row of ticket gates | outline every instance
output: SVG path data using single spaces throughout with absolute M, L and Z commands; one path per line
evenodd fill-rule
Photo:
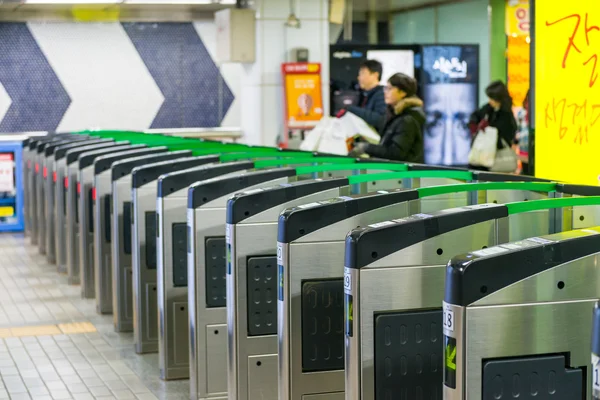
M 129 132 L 90 131 L 33 137 L 24 141 L 26 232 L 42 254 L 80 288 L 83 298 L 95 298 L 98 313 L 113 314 L 116 332 L 133 331 L 137 353 L 158 352 L 161 379 L 190 378 L 190 399 L 268 400 L 517 399 L 591 399 L 598 387 L 598 362 L 600 354 L 600 311 L 592 312 L 600 293 L 600 218 L 600 187 L 574 186 L 519 176 L 349 158 Z M 590 368 L 590 334 L 594 325 L 594 357 Z

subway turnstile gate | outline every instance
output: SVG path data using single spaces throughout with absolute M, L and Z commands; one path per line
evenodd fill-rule
M 175 172 L 161 176 L 158 181 L 158 196 L 156 201 L 157 221 L 157 281 L 159 321 L 168 321 L 167 325 L 159 323 L 159 361 L 161 378 L 166 379 L 188 378 L 189 374 L 189 338 L 187 292 L 182 296 L 175 297 L 166 292 L 168 287 L 174 287 L 173 282 L 173 264 L 174 258 L 178 265 L 187 263 L 186 238 L 186 211 L 188 186 L 195 182 L 241 171 L 253 167 L 253 162 L 236 162 L 214 166 L 203 166 Z
M 158 326 L 157 317 L 158 313 L 156 279 L 156 212 L 157 180 L 160 175 L 192 167 L 220 161 L 220 157 L 214 154 L 243 151 L 258 154 L 288 156 L 292 152 L 281 152 L 276 149 L 266 149 L 259 147 L 249 147 L 238 145 L 224 144 L 216 142 L 204 143 L 197 143 L 189 144 L 193 154 L 201 157 L 196 157 L 157 163 L 141 167 L 137 167 L 132 171 L 133 213 L 133 231 L 134 243 L 132 251 L 133 273 L 133 312 L 134 320 L 133 325 L 135 346 L 138 353 L 158 352 Z M 187 145 L 180 148 L 188 148 Z
M 43 162 L 43 169 L 44 189 L 43 189 L 45 205 L 42 212 L 45 223 L 40 227 L 40 239 L 44 236 L 46 245 L 46 257 L 48 262 L 52 264 L 57 264 L 57 243 L 55 234 L 56 228 L 56 210 L 55 203 L 57 186 L 63 187 L 58 184 L 57 174 L 58 164 L 55 158 L 56 151 L 61 149 L 78 147 L 86 143 L 90 145 L 102 143 L 110 143 L 111 139 L 102 139 L 94 140 L 90 139 L 85 141 L 81 140 L 77 141 L 60 141 L 47 145 L 45 152 L 45 159 Z
M 151 154 L 114 162 L 111 169 L 112 189 L 112 238 L 111 242 L 112 248 L 112 266 L 113 320 L 115 331 L 120 332 L 133 331 L 133 300 L 132 237 L 133 211 L 132 194 L 132 177 L 131 173 L 134 168 L 150 164 L 191 156 L 192 151 L 173 151 L 165 153 Z
M 226 154 L 221 156 L 206 154 L 234 151 L 241 151 L 241 147 L 227 145 L 217 149 L 196 149 L 192 152 L 200 157 L 195 157 L 158 163 L 141 167 L 136 167 L 132 172 L 132 185 L 134 213 L 133 228 L 134 246 L 132 250 L 134 295 L 133 301 L 134 309 L 134 321 L 133 325 L 135 346 L 138 353 L 158 352 L 158 314 L 156 258 L 157 250 L 156 238 L 157 234 L 156 206 L 157 192 L 157 180 L 161 175 L 226 160 L 234 157 Z M 246 151 L 259 153 L 268 151 L 263 149 L 245 148 Z M 279 152 L 272 148 L 268 153 L 272 155 Z
M 444 348 L 444 399 L 506 399 L 510 398 L 575 400 L 592 399 L 590 381 L 595 382 L 594 368 L 589 368 L 590 343 L 589 334 L 593 326 L 590 315 L 600 295 L 598 263 L 600 258 L 600 227 L 532 238 L 454 257 L 446 269 L 446 289 L 443 307 L 444 335 L 442 341 Z
M 132 286 L 135 302 L 146 304 L 145 322 L 136 335 L 136 351 L 144 352 L 144 339 L 159 339 L 161 378 L 170 379 L 187 376 L 187 364 L 191 362 L 192 398 L 227 399 L 227 367 L 236 374 L 229 399 L 363 399 L 394 398 L 410 392 L 401 387 L 403 367 L 407 369 L 411 386 L 425 388 L 414 397 L 428 396 L 426 377 L 412 370 L 427 367 L 427 359 L 419 365 L 420 343 L 415 340 L 408 355 L 394 347 L 395 328 L 401 340 L 428 333 L 417 329 L 424 315 L 428 322 L 437 315 L 445 323 L 440 306 L 404 308 L 402 293 L 383 299 L 395 283 L 398 292 L 419 292 L 421 303 L 432 296 L 438 280 L 430 279 L 425 290 L 425 276 L 438 270 L 437 260 L 460 252 L 530 236 L 595 225 L 600 217 L 596 192 L 550 183 L 522 184 L 531 187 L 554 186 L 557 197 L 572 195 L 589 196 L 546 200 L 545 190 L 503 189 L 493 183 L 473 194 L 465 189 L 459 194 L 438 186 L 467 179 L 469 172 L 449 169 L 454 182 L 439 177 L 437 167 L 415 166 L 424 175 L 420 179 L 410 172 L 351 175 L 326 172 L 368 170 L 370 164 L 313 166 L 317 163 L 355 162 L 342 157 L 334 160 L 302 159 L 306 154 L 269 154 L 193 157 L 208 154 L 181 147 L 136 137 L 132 142 L 115 143 L 110 135 L 68 134 L 46 138 L 23 157 L 31 174 L 27 207 L 32 207 L 37 226 L 27 223 L 48 260 L 61 266 L 61 241 L 55 239 L 66 226 L 70 197 L 81 246 L 74 246 L 82 268 L 86 263 L 81 255 L 96 256 L 91 267 L 99 313 L 108 298 L 117 331 L 130 330 L 137 311 L 132 310 Z M 481 398 L 500 399 L 513 386 L 484 379 L 507 371 L 528 372 L 538 367 L 559 373 L 559 393 L 582 397 L 575 387 L 588 387 L 592 369 L 579 362 L 579 348 L 540 353 L 528 351 L 484 356 L 479 360 Z M 520 278 L 490 290 L 477 287 L 478 299 L 462 306 L 462 316 L 478 317 L 479 308 L 494 309 L 502 318 L 516 307 L 525 309 L 554 301 L 549 293 L 519 293 L 518 305 L 509 296 L 515 284 L 536 288 L 554 279 L 555 264 L 539 267 L 548 276 L 528 272 L 529 284 Z M 472 272 L 505 255 L 544 246 L 544 253 L 559 254 L 551 261 L 574 265 L 587 256 L 588 265 L 596 265 L 592 255 L 570 259 L 573 254 L 562 250 L 598 233 L 588 230 L 527 240 L 473 252 Z M 329 268 L 341 254 L 343 232 L 364 224 L 372 225 L 351 231 L 344 271 L 329 274 Z M 346 384 L 348 392 L 344 395 L 344 353 L 335 354 L 335 346 L 346 341 Z M 332 258 L 318 246 L 334 242 L 341 246 Z M 557 298 L 565 303 L 590 303 L 597 298 Z M 445 336 L 435 336 L 435 342 L 454 345 L 446 325 Z M 272 348 L 263 339 L 279 332 L 279 347 Z M 458 207 L 485 202 L 508 203 L 524 196 L 529 202 Z M 422 274 L 412 285 L 393 280 L 405 275 L 410 278 Z M 389 230 L 404 224 L 409 235 L 397 235 Z M 461 366 L 446 345 L 446 362 Z M 379 170 L 406 171 L 407 165 L 395 164 Z M 347 218 L 336 218 L 334 208 L 341 203 Z M 160 314 L 150 317 L 148 303 L 158 304 Z M 142 279 L 142 271 L 158 277 L 156 284 Z M 246 278 L 240 291 L 230 276 Z M 461 282 L 480 277 L 461 272 Z M 367 201 L 377 201 L 379 205 L 364 212 Z M 138 282 L 125 274 L 138 268 Z M 231 301 L 236 307 L 226 314 L 223 305 Z M 480 345 L 466 340 L 453 348 Z M 559 294 L 570 294 L 564 278 Z M 465 359 L 463 377 L 469 375 L 469 359 Z M 231 146 L 231 152 L 245 152 L 244 146 Z M 233 350 L 228 359 L 224 350 L 228 341 Z M 443 384 L 439 378 L 440 388 L 429 393 L 440 397 Z M 247 387 L 239 389 L 240 370 Z M 390 249 L 390 238 L 403 243 Z M 573 315 L 572 333 L 580 321 Z M 370 381 L 374 385 L 370 394 L 364 391 Z M 384 205 L 392 196 L 396 198 L 394 205 Z M 491 220 L 482 217 L 486 212 L 496 215 Z M 289 233 L 277 235 L 277 225 Z M 64 241 L 64 265 L 69 247 Z M 462 222 L 453 228 L 453 215 Z M 502 206 L 508 209 L 506 215 L 497 212 Z M 304 174 L 310 181 L 295 181 Z M 316 266 L 323 273 L 309 274 Z M 454 311 L 448 303 L 444 315 Z M 290 169 L 289 164 L 310 166 Z M 518 197 L 507 195 L 508 191 L 519 192 Z M 240 325 L 240 314 L 246 313 L 244 323 Z M 382 280 L 379 292 L 372 287 Z M 279 212 L 285 209 L 283 219 L 278 221 Z M 465 331 L 470 319 L 463 317 Z M 530 265 L 522 262 L 520 272 Z M 469 385 L 460 389 L 470 394 Z M 183 199 L 183 207 L 173 200 Z M 589 284 L 592 278 L 579 279 Z
M 191 184 L 218 177 L 237 176 L 255 168 L 293 164 L 336 163 L 354 163 L 355 159 L 341 158 L 315 157 L 313 158 L 296 158 L 250 161 L 237 161 L 175 172 L 161 177 L 158 184 L 157 210 L 158 214 L 158 229 L 157 250 L 158 254 L 157 279 L 159 314 L 159 357 L 161 376 L 165 379 L 189 378 L 189 347 L 187 273 L 187 242 L 186 211 L 188 193 L 187 189 Z M 180 331 L 185 328 L 185 337 Z M 250 158 L 245 155 L 240 158 Z
M 430 213 L 421 213 L 405 218 L 386 221 L 351 231 L 346 240 L 344 279 L 345 335 L 345 379 L 346 399 L 364 399 L 395 398 L 406 392 L 411 397 L 422 393 L 425 398 L 436 395 L 440 399 L 442 389 L 441 320 L 446 260 L 452 255 L 538 235 L 550 233 L 581 224 L 594 226 L 598 218 L 594 216 L 600 197 L 580 197 L 538 200 L 510 203 L 506 205 L 486 204 L 451 209 Z M 595 206 L 581 210 L 591 216 L 583 221 L 574 218 L 568 205 L 574 204 L 578 206 Z M 554 211 L 560 207 L 568 207 L 564 217 L 561 209 Z M 568 192 L 568 187 L 561 185 L 561 192 Z
M 391 217 L 397 217 L 490 201 L 505 201 L 509 199 L 530 199 L 547 197 L 547 193 L 555 190 L 557 185 L 546 183 L 508 182 L 492 182 L 436 186 L 429 186 L 430 179 L 416 179 L 412 187 L 420 187 L 414 190 L 378 191 L 365 196 L 341 197 L 307 206 L 291 208 L 283 212 L 279 222 L 278 252 L 281 256 L 278 282 L 283 285 L 278 302 L 279 383 L 280 399 L 300 399 L 306 395 L 325 394 L 344 398 L 343 319 L 343 256 L 346 233 L 356 227 L 385 221 Z M 336 324 L 335 329 L 324 329 L 330 322 Z M 445 171 L 436 171 L 437 176 L 442 177 Z M 337 356 L 331 355 L 336 350 Z
M 57 135 L 47 137 L 35 143 L 32 156 L 34 168 L 33 173 L 31 176 L 31 186 L 29 207 L 31 212 L 32 221 L 31 240 L 33 245 L 38 245 L 38 250 L 41 254 L 45 254 L 45 243 L 39 243 L 40 232 L 38 228 L 42 224 L 41 217 L 41 213 L 45 204 L 42 197 L 41 198 L 43 187 L 43 176 L 42 178 L 43 169 L 41 164 L 44 154 L 44 150 L 47 144 L 60 140 L 62 138 L 67 137 L 64 135 L 59 136 Z
M 227 268 L 227 323 L 229 327 L 229 349 L 228 369 L 230 397 L 241 399 L 252 399 L 260 393 L 267 398 L 277 398 L 277 304 L 274 296 L 277 291 L 277 284 L 275 279 L 277 260 L 277 217 L 270 221 L 259 224 L 253 222 L 252 218 L 233 225 L 227 224 L 228 233 L 227 246 L 230 250 L 231 266 Z M 438 184 L 456 182 L 462 179 L 472 179 L 471 174 L 465 171 L 417 171 L 361 175 L 349 177 L 341 186 L 351 185 L 351 188 L 336 189 L 337 194 L 365 193 L 372 190 L 405 187 L 409 187 L 414 184 L 412 177 L 431 176 L 429 184 Z M 335 197 L 330 193 L 323 194 L 319 199 Z M 265 298 L 270 292 L 274 297 L 269 300 Z M 260 277 L 249 277 L 257 271 Z M 271 204 L 281 211 L 280 204 Z M 203 268 L 196 268 L 197 272 L 202 273 Z M 269 278 L 266 274 L 269 269 L 272 274 Z M 420 170 L 423 166 L 410 166 Z M 230 206 L 235 208 L 235 202 L 231 202 Z M 195 304 L 201 303 L 199 298 Z M 232 215 L 229 209 L 228 217 Z
M 44 137 L 48 136 L 48 132 L 29 132 L 27 138 L 23 140 L 23 155 L 22 159 L 23 163 L 24 183 L 24 214 L 25 218 L 24 222 L 25 228 L 25 235 L 30 236 L 30 228 L 31 224 L 29 212 L 30 182 L 33 171 L 32 164 L 32 151 L 30 148 L 33 143 Z
M 127 150 L 144 148 L 144 145 L 134 145 L 125 145 L 93 150 L 80 154 L 78 161 L 69 165 L 69 176 L 66 181 L 67 187 L 67 266 L 69 277 L 80 277 L 82 298 L 95 298 L 94 269 L 94 221 L 93 206 L 94 198 L 93 193 L 94 161 L 103 155 L 114 154 Z M 72 169 L 75 173 L 70 175 Z
M 59 264 L 59 270 L 66 270 L 68 275 L 68 280 L 70 284 L 79 284 L 79 267 L 78 250 L 68 247 L 78 245 L 79 241 L 78 239 L 74 242 L 69 242 L 70 238 L 73 240 L 78 237 L 78 229 L 73 236 L 69 230 L 78 225 L 78 217 L 77 209 L 78 205 L 76 192 L 79 167 L 79 156 L 85 153 L 90 152 L 129 146 L 129 142 L 112 142 L 64 149 L 59 149 L 56 151 L 57 167 L 57 180 L 59 184 L 55 196 L 55 204 L 57 211 L 57 260 Z
M 218 161 L 218 157 L 193 157 L 158 163 L 136 168 L 132 172 L 132 185 L 134 213 L 133 222 L 133 232 L 134 244 L 132 257 L 133 267 L 133 288 L 134 320 L 133 326 L 134 332 L 134 340 L 137 353 L 149 353 L 158 351 L 158 297 L 156 284 L 157 280 L 156 268 L 157 264 L 157 217 L 156 213 L 157 187 L 158 178 L 162 175 L 203 165 Z
M 68 138 L 57 138 L 57 139 L 43 143 L 38 148 L 37 160 L 38 170 L 36 182 L 36 196 L 37 200 L 35 213 L 37 222 L 38 244 L 38 250 L 40 254 L 45 254 L 48 259 L 46 229 L 47 219 L 46 221 L 47 198 L 48 188 L 46 183 L 48 171 L 47 160 L 48 149 L 54 149 L 55 145 L 58 144 L 68 142 Z
M 94 173 L 92 193 L 93 203 L 94 240 L 93 244 L 94 276 L 96 307 L 97 312 L 103 314 L 112 313 L 113 309 L 112 278 L 112 256 L 111 243 L 112 239 L 111 216 L 113 210 L 111 172 L 112 164 L 119 161 L 150 154 L 159 154 L 167 152 L 167 147 L 160 146 L 129 150 L 113 154 L 100 156 L 94 162 Z M 80 202 L 80 206 L 85 207 L 85 202 Z
M 182 295 L 187 290 L 189 301 L 191 368 L 191 398 L 227 397 L 227 362 L 226 357 L 227 335 L 225 301 L 226 286 L 225 281 L 225 227 L 223 223 L 225 219 L 227 198 L 238 192 L 253 187 L 250 191 L 262 192 L 264 186 L 276 184 L 279 180 L 284 187 L 298 188 L 297 194 L 300 194 L 305 186 L 298 186 L 293 181 L 299 179 L 311 179 L 318 175 L 326 177 L 379 170 L 386 171 L 405 171 L 407 166 L 402 164 L 363 163 L 365 164 L 334 164 L 311 167 L 289 168 L 249 172 L 241 176 L 225 177 L 193 184 L 188 191 L 188 231 L 193 233 L 188 250 L 188 267 L 187 285 L 181 288 Z M 275 240 L 270 244 L 262 229 L 259 235 L 261 246 L 274 247 Z M 334 187 L 342 185 L 346 180 L 324 182 L 322 187 Z
M 56 145 L 59 144 L 74 142 L 82 142 L 86 137 L 71 135 L 69 136 L 59 136 L 50 141 L 47 141 L 39 145 L 37 149 L 36 162 L 37 169 L 36 178 L 36 186 L 35 191 L 37 200 L 35 214 L 37 222 L 38 246 L 38 251 L 42 254 L 47 255 L 47 209 L 48 203 L 46 194 L 48 194 L 48 187 L 47 183 L 48 171 L 50 164 L 48 157 L 50 148 L 53 152 Z
M 67 251 L 66 247 L 67 239 L 67 231 L 66 227 L 67 209 L 68 169 L 69 162 L 73 162 L 77 160 L 78 156 L 83 152 L 115 146 L 115 142 L 109 141 L 92 145 L 85 145 L 81 142 L 81 148 L 77 145 L 60 146 L 55 152 L 56 174 L 55 195 L 55 219 L 56 257 L 59 272 L 68 273 L 67 264 Z M 79 283 L 79 275 L 75 280 L 70 275 L 68 280 L 70 284 L 75 284 Z

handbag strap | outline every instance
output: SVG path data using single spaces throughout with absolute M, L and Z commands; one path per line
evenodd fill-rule
M 506 148 L 510 148 L 510 147 L 506 141 L 502 138 L 500 138 L 501 142 L 502 146 L 503 144 L 503 149 Z

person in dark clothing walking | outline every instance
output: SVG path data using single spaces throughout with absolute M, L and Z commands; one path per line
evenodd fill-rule
M 494 81 L 487 86 L 486 93 L 489 102 L 470 116 L 469 127 L 473 136 L 483 131 L 489 126 L 498 129 L 497 149 L 499 150 L 504 148 L 503 140 L 510 147 L 515 141 L 516 134 L 518 127 L 512 109 L 513 102 L 506 86 L 502 81 Z M 469 165 L 473 169 L 481 169 L 488 170 L 485 167 Z
M 359 106 L 349 106 L 346 110 L 342 110 L 337 116 L 343 115 L 346 111 L 350 112 L 358 116 L 371 126 L 376 126 L 385 114 L 386 107 L 383 88 L 380 84 L 382 73 L 382 64 L 375 60 L 367 60 L 360 66 L 359 70 L 358 79 L 359 85 L 362 91 L 359 101 Z
M 424 163 L 423 126 L 426 118 L 423 108 L 423 102 L 416 96 L 417 88 L 416 80 L 404 74 L 398 73 L 390 78 L 384 89 L 387 108 L 386 116 L 382 118 L 376 126 L 380 133 L 381 139 L 378 145 L 361 142 L 356 144 L 350 155 L 357 156 L 366 154 L 372 157 L 407 162 Z

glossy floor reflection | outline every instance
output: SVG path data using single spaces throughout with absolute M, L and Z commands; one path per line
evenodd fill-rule
M 29 239 L 20 234 L 0 234 L 0 399 L 138 399 L 142 400 L 159 399 L 180 400 L 189 399 L 189 380 L 165 382 L 160 380 L 157 354 L 137 355 L 133 348 L 133 333 L 114 333 L 112 315 L 98 315 L 95 310 L 95 301 L 91 299 L 81 299 L 79 286 L 68 285 L 66 276 L 58 273 L 55 265 L 48 264 L 36 247 L 29 244 Z

